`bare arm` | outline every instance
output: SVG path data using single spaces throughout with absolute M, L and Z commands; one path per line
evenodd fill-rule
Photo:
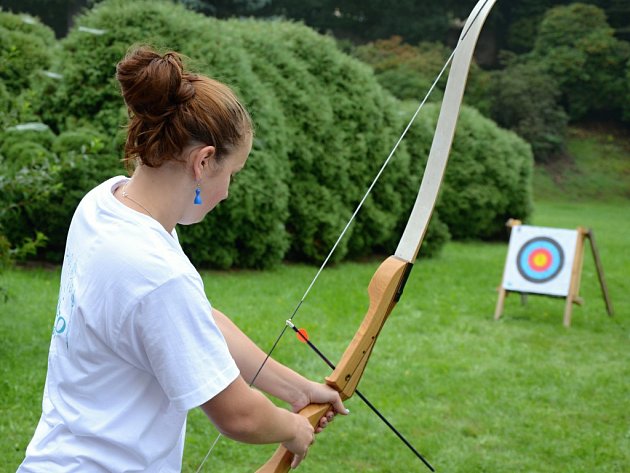
M 201 408 L 221 433 L 228 437 L 238 441 L 255 444 L 272 443 L 281 443 L 295 455 L 291 466 L 296 467 L 305 456 L 308 449 L 314 440 L 314 430 L 306 418 L 277 407 L 262 394 L 248 386 L 240 376 L 220 393 L 202 405 Z
M 213 316 L 225 339 L 231 354 L 242 374 L 223 391 L 202 405 L 202 409 L 221 433 L 235 440 L 247 443 L 281 443 L 294 454 L 292 468 L 296 467 L 306 455 L 307 450 L 314 440 L 314 433 L 321 431 L 334 416 L 336 412 L 346 414 L 347 412 L 337 392 L 328 386 L 310 381 L 290 369 L 270 358 L 254 383 L 257 388 L 289 403 L 296 412 L 311 403 L 330 403 L 334 408 L 323 416 L 315 431 L 306 418 L 277 407 L 262 394 L 248 386 L 266 357 L 265 353 L 234 324 L 229 318 L 219 311 L 213 309 Z
M 320 427 L 324 427 L 327 421 L 331 419 L 335 413 L 347 414 L 347 412 L 337 392 L 328 386 L 310 381 L 294 371 L 270 358 L 261 372 L 256 379 L 254 385 L 259 389 L 275 397 L 290 403 L 294 411 L 298 411 L 310 403 L 331 403 L 334 410 L 327 415 Z M 213 308 L 213 315 L 226 340 L 231 354 L 240 370 L 245 382 L 250 383 L 267 355 L 235 325 L 226 315 Z
M 265 353 L 250 339 L 224 314 L 213 308 L 213 316 L 225 338 L 231 354 L 240 370 L 245 381 L 249 384 L 266 357 Z M 261 372 L 256 379 L 254 385 L 259 389 L 287 402 L 292 403 L 305 391 L 309 381 L 290 369 L 270 358 Z

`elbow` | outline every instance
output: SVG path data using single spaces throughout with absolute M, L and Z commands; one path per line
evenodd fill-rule
M 221 421 L 213 421 L 213 423 L 219 432 L 223 435 L 235 441 L 244 441 L 250 443 L 255 443 L 256 434 L 260 429 L 260 427 L 256 421 L 254 416 L 243 415 L 239 414 L 226 419 L 221 419 Z

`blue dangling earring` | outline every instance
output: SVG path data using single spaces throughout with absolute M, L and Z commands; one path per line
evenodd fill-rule
M 201 191 L 200 186 L 198 183 L 195 191 L 194 205 L 200 205 L 202 204 L 202 200 L 200 195 Z

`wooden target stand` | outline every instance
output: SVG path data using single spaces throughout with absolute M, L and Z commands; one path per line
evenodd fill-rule
M 584 301 L 579 295 L 584 257 L 585 240 L 588 239 L 594 259 L 599 281 L 606 306 L 607 312 L 609 316 L 613 316 L 614 311 L 605 279 L 603 268 L 593 232 L 591 228 L 577 227 L 577 239 L 575 243 L 575 252 L 571 269 L 568 287 L 568 293 L 564 296 L 559 296 L 542 292 L 538 292 L 535 294 L 548 295 L 554 297 L 566 297 L 565 307 L 563 321 L 564 327 L 569 327 L 571 323 L 571 319 L 573 304 L 583 305 Z M 499 294 L 495 311 L 494 318 L 496 321 L 500 318 L 503 312 L 506 297 L 512 292 L 521 294 L 521 303 L 526 305 L 527 297 L 532 292 L 527 292 L 515 290 L 510 290 L 505 288 L 505 280 L 509 261 L 506 260 L 506 266 L 502 283 L 498 290 Z M 510 219 L 506 224 L 512 231 L 522 223 L 518 220 Z

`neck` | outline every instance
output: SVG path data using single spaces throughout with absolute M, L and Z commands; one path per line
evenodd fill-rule
M 184 171 L 183 167 L 177 163 L 168 163 L 158 168 L 152 168 L 142 165 L 135 170 L 131 179 L 127 184 L 116 191 L 115 195 L 123 204 L 132 209 L 149 215 L 156 220 L 170 233 L 181 219 L 187 206 L 194 182 Z M 128 197 L 123 197 L 123 191 L 127 193 Z

